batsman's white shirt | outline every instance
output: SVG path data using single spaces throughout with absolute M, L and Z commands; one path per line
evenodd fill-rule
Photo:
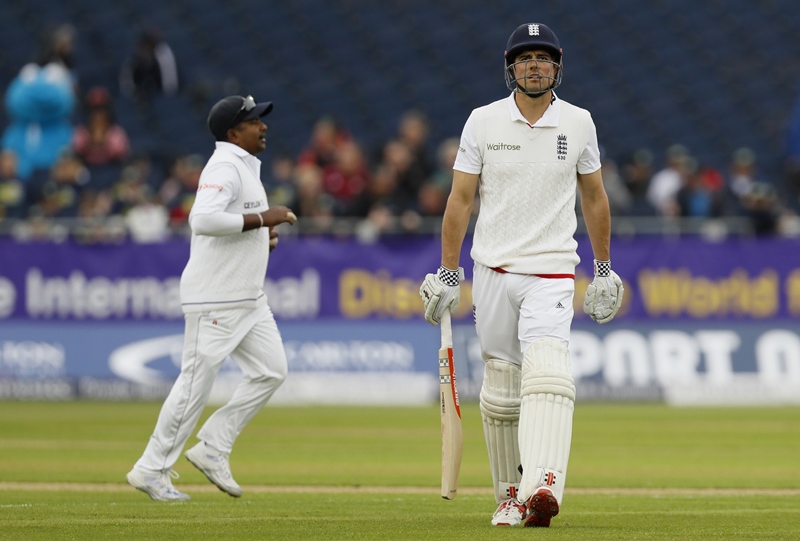
M 233 308 L 254 308 L 259 300 L 266 296 L 263 290 L 269 255 L 269 228 L 259 228 L 242 233 L 215 236 L 192 234 L 190 258 L 182 274 L 180 285 L 181 302 L 184 313 Z M 238 215 L 263 212 L 268 209 L 267 196 L 260 179 L 261 161 L 237 145 L 225 142 L 217 142 L 215 151 L 202 171 L 196 198 L 189 217 L 190 223 L 197 216 L 223 212 Z M 244 218 L 238 226 L 240 232 Z
M 578 262 L 577 243 L 573 237 L 577 224 L 575 212 L 577 173 L 588 174 L 600 169 L 600 157 L 595 126 L 589 112 L 556 98 L 535 125 L 529 124 L 518 109 L 512 93 L 509 97 L 473 110 L 464 127 L 454 169 L 471 174 L 479 174 L 480 210 L 474 235 L 471 256 L 475 262 L 490 268 L 502 268 L 509 272 L 523 274 L 572 274 Z

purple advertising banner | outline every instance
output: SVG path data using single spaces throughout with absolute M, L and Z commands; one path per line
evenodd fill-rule
M 575 320 L 570 340 L 571 365 L 580 397 L 585 400 L 662 400 L 674 405 L 800 404 L 800 258 L 796 241 L 783 239 L 729 239 L 718 244 L 690 238 L 616 238 L 612 243 L 613 267 L 626 283 L 623 309 L 611 325 L 597 325 L 582 313 L 581 302 L 591 278 L 592 257 L 588 239 L 579 239 L 582 262 L 576 271 Z M 155 399 L 167 395 L 180 365 L 183 337 L 178 281 L 190 251 L 186 239 L 153 245 L 18 244 L 0 239 L 0 399 Z M 265 283 L 270 305 L 280 323 L 291 375 L 275 397 L 276 403 L 331 404 L 426 404 L 437 400 L 439 332 L 424 321 L 418 287 L 425 274 L 436 270 L 440 257 L 440 240 L 430 237 L 391 237 L 369 245 L 350 239 L 285 237 L 272 255 Z M 471 269 L 468 238 L 461 259 L 467 270 L 454 332 L 461 395 L 464 400 L 477 400 L 483 379 L 483 360 L 471 316 Z M 220 404 L 229 398 L 241 373 L 229 359 L 212 394 Z
M 794 239 L 729 239 L 717 243 L 694 238 L 648 238 L 613 239 L 613 269 L 625 280 L 625 303 L 617 321 L 623 323 L 713 321 L 747 323 L 791 320 L 800 315 L 800 251 Z M 179 278 L 190 251 L 186 239 L 151 245 L 18 244 L 6 239 L 0 240 L 0 320 L 29 321 L 180 321 Z M 434 271 L 439 265 L 440 243 L 435 237 L 392 237 L 373 244 L 361 244 L 352 239 L 286 237 L 272 255 L 265 287 L 278 320 L 308 321 L 321 320 L 363 321 L 422 320 L 422 306 L 418 296 L 418 286 L 426 273 Z M 587 238 L 579 238 L 582 262 L 576 272 L 576 320 L 586 319 L 580 308 L 584 290 L 591 280 L 591 249 Z M 464 285 L 458 319 L 468 321 L 471 314 L 471 265 L 468 238 L 461 255 L 468 279 Z

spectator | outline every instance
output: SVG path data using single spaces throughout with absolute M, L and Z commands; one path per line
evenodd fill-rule
M 370 208 L 366 218 L 358 223 L 355 230 L 356 237 L 361 244 L 371 244 L 375 242 L 380 238 L 382 234 L 394 229 L 397 218 L 394 214 L 390 206 L 381 201 L 376 203 Z
M 604 187 L 609 201 L 609 208 L 612 216 L 627 215 L 631 209 L 633 202 L 632 197 L 625 183 L 619 173 L 616 161 L 606 155 L 603 148 L 600 148 Z M 581 205 L 581 200 L 579 192 L 576 197 L 576 211 L 580 211 Z
M 773 186 L 764 182 L 755 182 L 749 191 L 742 199 L 742 205 L 753 226 L 754 233 L 758 236 L 763 236 L 772 235 L 777 232 L 781 217 L 781 213 L 776 192 Z
M 60 65 L 64 67 L 70 75 L 73 86 L 74 93 L 78 96 L 78 77 L 75 69 L 74 56 L 74 51 L 76 35 L 76 29 L 72 24 L 66 23 L 58 25 L 45 33 L 42 51 L 37 61 L 40 66 L 44 66 L 52 63 Z
M 397 184 L 397 178 L 396 171 L 388 164 L 382 163 L 377 166 L 371 174 L 369 183 L 367 188 L 359 197 L 353 205 L 351 209 L 351 216 L 363 218 L 367 217 L 373 208 L 378 207 L 385 210 L 393 217 L 399 210 L 396 205 L 395 191 Z
M 136 153 L 126 160 L 121 178 L 124 176 L 124 170 L 130 167 L 135 169 L 137 173 L 146 183 L 149 189 L 154 193 L 158 192 L 162 186 L 164 181 L 164 175 L 160 163 L 147 153 Z
M 443 216 L 446 202 L 452 186 L 453 168 L 459 147 L 459 138 L 449 138 L 442 141 L 437 148 L 437 167 L 429 178 L 421 187 L 418 194 L 417 207 L 420 216 Z
M 176 228 L 186 225 L 198 188 L 200 175 L 204 166 L 204 159 L 199 154 L 178 157 L 172 165 L 170 175 L 164 182 L 159 191 L 159 198 L 169 210 L 170 222 L 171 226 Z
M 610 211 L 612 216 L 628 215 L 633 207 L 633 198 L 620 174 L 616 161 L 606 154 L 601 147 L 601 163 L 603 182 L 609 202 Z
M 399 207 L 395 196 L 397 185 L 397 173 L 391 165 L 382 162 L 373 171 L 368 189 L 359 199 L 354 208 L 353 215 L 364 219 L 359 223 L 356 232 L 357 237 L 361 243 L 371 243 L 377 241 L 381 235 L 394 230 L 397 226 L 398 220 L 402 220 L 403 209 Z
M 389 164 L 396 170 L 398 179 L 396 193 L 398 204 L 402 211 L 415 209 L 421 187 L 430 177 L 434 171 L 426 149 L 429 133 L 429 126 L 427 118 L 420 110 L 412 109 L 401 116 L 396 137 L 385 143 L 382 149 L 380 159 Z
M 323 181 L 325 192 L 329 194 L 334 198 L 336 205 L 336 214 L 343 216 L 351 215 L 353 206 L 355 202 L 367 188 L 371 176 L 361 148 L 354 140 L 350 139 L 340 144 L 335 154 L 334 161 L 323 168 Z
M 442 216 L 446 206 L 448 192 L 444 190 L 438 185 L 432 182 L 426 182 L 420 189 L 418 195 L 418 200 L 417 211 L 421 216 L 432 217 Z
M 304 219 L 304 228 L 308 227 L 307 232 L 324 232 L 329 230 L 333 220 L 333 210 L 336 203 L 331 196 L 325 192 L 322 170 L 313 163 L 299 164 L 294 170 L 295 184 L 297 191 L 295 214 Z
M 418 176 L 428 178 L 433 172 L 433 167 L 427 149 L 429 134 L 429 122 L 426 115 L 419 110 L 413 109 L 403 114 L 400 120 L 398 132 L 398 139 L 408 147 L 412 154 L 412 160 L 411 169 L 418 171 Z
M 72 115 L 75 104 L 75 95 L 69 74 L 63 64 L 51 62 L 42 66 L 32 63 L 25 65 L 15 79 L 10 84 L 5 95 L 5 103 L 10 121 L 2 137 L 2 149 L 14 151 L 18 159 L 17 172 L 21 180 L 26 181 L 35 170 L 47 171 L 55 164 L 61 154 L 70 147 L 73 132 Z
M 395 173 L 397 179 L 394 197 L 398 213 L 406 210 L 415 208 L 417 201 L 419 189 L 428 178 L 422 169 L 414 166 L 414 155 L 411 149 L 404 143 L 396 138 L 388 142 L 383 149 L 383 163 L 389 166 Z
M 132 239 L 138 243 L 148 243 L 159 242 L 167 238 L 169 234 L 169 211 L 154 194 L 148 181 L 146 169 L 137 164 L 129 164 L 123 171 L 121 180 L 115 187 L 115 200 L 118 206 L 116 212 L 124 216 L 125 225 Z
M 449 194 L 452 185 L 453 171 L 453 167 L 459 148 L 459 139 L 455 137 L 451 137 L 440 142 L 437 148 L 437 162 L 436 167 L 430 176 L 428 182 L 432 183 Z
M 135 242 L 145 244 L 161 242 L 167 239 L 170 233 L 169 224 L 169 214 L 166 208 L 155 198 L 150 198 L 142 201 L 127 212 L 124 217 L 126 226 L 131 238 Z
M 798 96 L 788 122 L 788 128 L 786 134 L 786 146 L 785 169 L 787 189 L 791 195 L 793 208 L 797 209 L 800 205 L 800 94 Z
M 759 181 L 756 168 L 756 154 L 749 148 L 744 147 L 736 150 L 732 155 L 729 172 L 729 186 L 734 196 L 738 199 L 745 197 L 752 189 L 754 184 Z
M 176 95 L 179 89 L 179 77 L 177 64 L 173 51 L 158 29 L 150 28 L 141 32 L 132 55 L 123 63 L 120 71 L 119 82 L 121 91 L 124 96 L 134 100 L 145 109 L 156 95 L 164 95 L 169 96 Z
M 715 218 L 723 215 L 725 206 L 724 185 L 721 174 L 712 168 L 705 168 L 689 172 L 684 178 L 684 184 L 676 195 L 676 202 L 678 206 L 680 216 L 696 218 Z
M 115 122 L 111 97 L 107 89 L 103 87 L 95 87 L 88 92 L 86 98 L 86 108 L 87 114 L 86 123 L 78 125 L 75 129 L 72 142 L 74 151 L 84 162 L 88 167 L 112 164 L 121 164 L 128 156 L 130 152 L 130 143 L 125 129 Z
M 73 235 L 78 242 L 89 244 L 112 242 L 122 242 L 125 238 L 126 232 L 122 217 L 112 213 L 114 205 L 113 195 L 107 190 L 85 189 L 81 192 L 77 212 L 77 220 Z
M 650 181 L 647 193 L 647 200 L 656 210 L 659 215 L 667 217 L 674 217 L 680 212 L 675 198 L 678 192 L 685 182 L 685 178 L 691 168 L 697 167 L 695 163 L 684 146 L 675 144 L 667 149 L 667 161 L 666 166 L 655 174 Z
M 645 148 L 640 148 L 635 151 L 627 162 L 621 167 L 621 176 L 632 198 L 630 210 L 630 214 L 636 216 L 651 216 L 655 214 L 655 210 L 647 199 L 647 193 L 653 174 L 653 155 L 651 151 Z
M 126 165 L 123 169 L 119 180 L 113 187 L 111 191 L 113 193 L 115 205 L 113 210 L 115 214 L 125 215 L 131 210 L 137 206 L 146 202 L 157 199 L 152 186 L 148 183 L 146 170 L 142 168 L 134 162 Z
M 89 172 L 78 158 L 70 153 L 63 153 L 48 171 L 37 171 L 36 175 L 31 178 L 27 186 L 27 195 L 29 203 L 33 208 L 30 212 L 42 218 L 68 218 L 77 217 L 82 193 L 89 181 Z
M 294 182 L 295 161 L 290 155 L 279 155 L 273 159 L 271 163 L 270 174 L 264 178 L 265 190 L 270 204 L 277 206 L 286 206 L 290 208 L 296 208 L 297 191 Z
M 0 221 L 4 218 L 23 218 L 26 212 L 25 197 L 25 189 L 17 174 L 17 157 L 15 153 L 10 150 L 0 152 Z
M 298 165 L 313 164 L 321 168 L 323 168 L 335 162 L 338 150 L 344 142 L 350 139 L 349 135 L 336 120 L 329 116 L 325 116 L 317 121 L 314 125 L 309 143 L 300 154 L 298 158 Z

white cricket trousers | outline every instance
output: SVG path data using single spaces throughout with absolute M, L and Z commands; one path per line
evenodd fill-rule
M 544 339 L 552 339 L 569 347 L 570 329 L 574 314 L 573 304 L 574 280 L 569 278 L 544 278 L 536 276 L 497 272 L 476 262 L 473 273 L 473 311 L 477 334 L 484 360 L 499 359 L 521 366 L 524 353 L 533 342 Z
M 244 377 L 229 402 L 212 414 L 199 431 L 198 438 L 219 452 L 230 453 L 236 439 L 246 425 L 267 402 L 285 379 L 287 372 L 287 360 L 281 337 L 272 313 L 264 298 L 257 308 L 213 311 L 185 314 L 185 335 L 181 371 L 160 412 L 154 431 L 142 456 L 134 466 L 140 470 L 157 471 L 171 468 L 177 461 L 183 448 L 194 429 L 205 407 L 218 372 L 225 358 L 230 355 L 242 370 Z

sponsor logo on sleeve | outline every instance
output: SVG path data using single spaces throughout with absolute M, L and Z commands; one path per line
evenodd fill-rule
M 209 183 L 203 183 L 198 186 L 198 192 L 203 190 L 206 189 L 211 189 L 219 191 L 223 191 L 223 187 L 221 185 Z

